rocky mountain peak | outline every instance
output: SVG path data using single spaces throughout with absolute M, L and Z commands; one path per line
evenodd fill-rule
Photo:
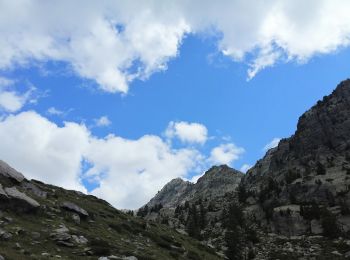
M 218 166 L 214 166 L 212 167 L 207 171 L 206 171 L 204 175 L 198 179 L 197 184 L 203 182 L 207 181 L 211 181 L 215 179 L 222 179 L 227 177 L 230 178 L 236 178 L 234 177 L 241 178 L 243 175 L 243 173 L 232 168 L 226 165 L 222 165 Z
M 244 174 L 225 165 L 211 167 L 203 176 L 198 179 L 197 183 L 194 184 L 190 182 L 182 180 L 180 177 L 172 180 L 163 187 L 162 190 L 157 193 L 146 205 L 150 208 L 160 204 L 165 208 L 174 208 L 179 205 L 183 204 L 187 201 L 202 200 L 209 200 L 213 198 L 222 196 L 226 193 L 235 191 L 239 184 Z

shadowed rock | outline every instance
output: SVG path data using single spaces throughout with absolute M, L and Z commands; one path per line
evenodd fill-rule
M 87 217 L 89 216 L 88 212 L 75 204 L 71 202 L 63 202 L 61 206 L 62 208 L 67 210 L 72 211 L 78 214 L 82 217 Z
M 12 179 L 18 182 L 22 182 L 25 178 L 22 174 L 11 167 L 6 163 L 4 161 L 0 160 L 0 177 L 1 175 L 4 177 Z
M 11 208 L 13 208 L 17 211 L 25 211 L 23 212 L 34 210 L 40 207 L 40 204 L 36 201 L 28 196 L 26 194 L 19 191 L 14 187 L 10 187 L 12 188 L 5 188 L 4 190 L 8 197 Z

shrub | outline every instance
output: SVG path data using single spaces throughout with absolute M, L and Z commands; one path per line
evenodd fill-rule
M 330 211 L 326 210 L 323 213 L 321 223 L 323 230 L 324 237 L 325 236 L 331 238 L 336 238 L 340 236 L 341 235 L 341 231 L 335 217 Z
M 110 255 L 111 253 L 110 246 L 108 242 L 104 240 L 94 239 L 93 239 L 89 241 L 89 245 L 94 254 L 94 255 L 99 256 L 103 256 Z

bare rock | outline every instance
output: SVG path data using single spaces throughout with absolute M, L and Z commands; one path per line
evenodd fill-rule
M 4 177 L 9 178 L 18 182 L 22 182 L 25 178 L 22 174 L 14 169 L 6 163 L 4 161 L 0 160 L 0 175 L 2 175 Z
M 25 212 L 29 211 L 34 210 L 40 207 L 40 204 L 36 201 L 22 192 L 18 191 L 16 187 L 12 187 L 10 188 L 5 188 L 4 190 L 10 200 L 10 201 L 9 205 L 16 210 L 21 212 Z
M 87 211 L 82 208 L 71 202 L 63 202 L 61 206 L 63 208 L 67 210 L 72 211 L 78 214 L 82 217 L 88 217 L 89 215 Z
M 2 186 L 2 184 L 0 184 L 0 198 L 8 198 L 8 196 L 4 190 Z
M 78 214 L 74 213 L 72 215 L 72 219 L 76 224 L 80 224 L 80 216 Z
M 88 238 L 87 240 L 84 236 L 80 236 L 72 235 L 72 238 L 75 243 L 80 244 L 87 244 L 88 242 Z
M 310 225 L 311 229 L 311 233 L 317 235 L 321 234 L 323 233 L 323 229 L 321 224 L 320 221 L 319 221 L 315 219 L 311 221 Z
M 47 197 L 47 192 L 43 191 L 36 185 L 30 182 L 24 182 L 22 185 L 22 186 L 25 190 L 30 192 L 36 196 L 40 198 L 46 199 Z

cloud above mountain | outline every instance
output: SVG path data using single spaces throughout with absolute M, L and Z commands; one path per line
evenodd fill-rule
M 168 124 L 168 126 L 165 132 L 165 135 L 168 139 L 177 138 L 182 142 L 187 143 L 194 143 L 203 144 L 207 141 L 208 137 L 208 131 L 206 127 L 202 124 L 198 123 L 191 123 L 183 121 L 176 122 L 172 121 Z
M 51 61 L 65 62 L 72 71 L 81 78 L 94 81 L 103 91 L 127 93 L 131 82 L 137 79 L 146 79 L 155 72 L 166 70 L 168 62 L 179 54 L 179 48 L 186 35 L 216 36 L 218 51 L 236 61 L 248 64 L 247 78 L 251 79 L 261 70 L 280 62 L 296 61 L 300 63 L 306 62 L 315 55 L 331 53 L 350 44 L 350 3 L 345 0 L 312 0 L 308 1 L 294 0 L 281 1 L 273 0 L 264 1 L 242 0 L 231 1 L 227 0 L 217 1 L 202 0 L 156 1 L 147 0 L 117 1 L 108 0 L 100 1 L 56 1 L 21 0 L 17 1 L 0 1 L 0 71 Z
M 202 172 L 209 165 L 204 165 L 207 156 L 200 150 L 186 145 L 175 149 L 168 141 L 157 135 L 144 135 L 136 139 L 129 139 L 111 134 L 104 137 L 98 137 L 92 134 L 87 126 L 73 122 L 65 122 L 60 126 L 34 111 L 28 111 L 13 115 L 9 115 L 0 120 L 0 138 L 2 142 L 0 148 L 0 158 L 22 172 L 27 178 L 40 180 L 52 184 L 58 185 L 68 189 L 73 189 L 87 192 L 87 183 L 94 184 L 90 190 L 91 193 L 107 200 L 118 208 L 136 208 L 141 206 L 150 199 L 171 179 L 180 177 L 185 178 Z M 222 163 L 232 162 L 237 158 L 235 154 L 241 150 L 232 144 L 215 149 L 221 150 L 213 153 L 217 162 Z M 187 125 L 196 125 L 191 123 Z

